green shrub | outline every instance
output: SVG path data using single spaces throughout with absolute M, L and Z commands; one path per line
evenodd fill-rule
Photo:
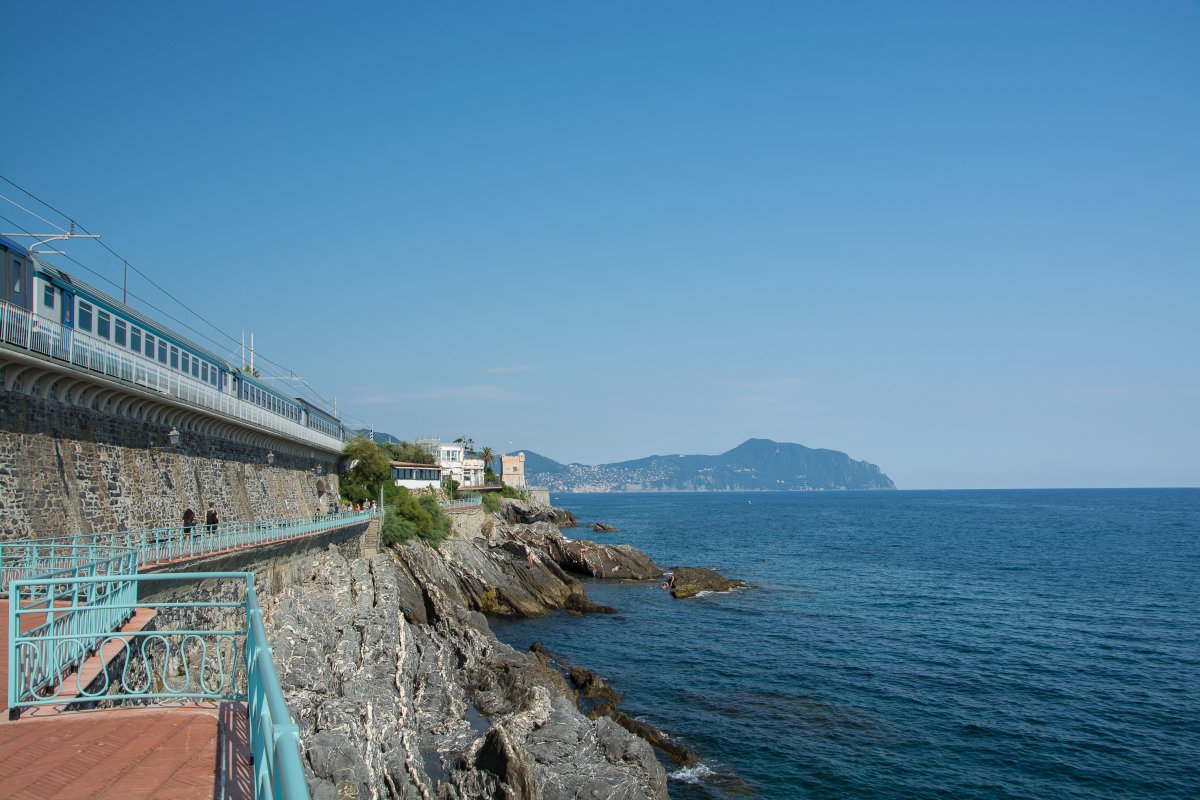
M 386 509 L 381 535 L 383 543 L 387 545 L 402 543 L 416 537 L 436 547 L 452 533 L 452 522 L 432 493 L 414 494 L 402 486 L 397 488 L 391 503 Z
M 494 613 L 498 605 L 498 596 L 496 588 L 488 588 L 481 597 L 481 609 L 484 613 L 489 614 Z
M 508 485 L 504 485 L 501 489 L 500 494 L 502 497 L 507 498 L 516 499 L 524 501 L 528 501 L 529 497 L 527 492 L 521 489 L 518 489 Z
M 490 513 L 495 513 L 499 511 L 503 505 L 501 497 L 497 492 L 484 492 L 482 495 L 482 505 L 485 512 Z

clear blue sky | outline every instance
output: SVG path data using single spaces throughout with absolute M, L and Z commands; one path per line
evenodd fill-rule
M 1 173 L 68 213 L 230 335 L 254 330 L 259 351 L 296 371 L 347 415 L 403 437 L 468 435 L 499 450 L 523 446 L 562 461 L 597 463 L 671 452 L 720 453 L 752 435 L 836 449 L 879 464 L 902 488 L 1200 485 L 1200 10 L 1196 2 L 998 2 L 194 3 L 3 3 Z M 120 264 L 93 244 L 72 244 L 75 257 L 119 282 Z M 0 200 L 0 213 L 29 227 L 44 226 Z M 130 288 L 168 309 L 136 279 Z M 28 201 L 3 183 L 0 195 Z

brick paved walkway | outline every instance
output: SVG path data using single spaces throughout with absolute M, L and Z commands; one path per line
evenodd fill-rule
M 239 703 L 164 706 L 52 713 L 45 707 L 14 721 L 7 721 L 7 692 L 0 694 L 5 710 L 0 722 L 0 798 L 7 800 L 144 800 L 211 800 L 222 796 L 235 800 L 249 800 L 253 795 L 245 704 Z M 0 642 L 7 642 L 8 617 L 6 600 L 0 603 Z M 0 647 L 0 675 L 7 676 L 7 646 Z M 39 620 L 29 617 L 21 627 L 32 627 Z
M 0 723 L 0 796 L 14 800 L 120 799 L 209 800 L 217 796 L 218 710 L 214 708 L 185 707 L 165 709 L 127 709 L 71 712 L 55 716 Z

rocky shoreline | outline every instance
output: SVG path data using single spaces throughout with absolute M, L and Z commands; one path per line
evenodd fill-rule
M 667 777 L 650 743 L 682 765 L 693 764 L 695 756 L 660 733 L 618 711 L 619 698 L 601 678 L 578 666 L 570 668 L 537 647 L 522 654 L 493 636 L 484 614 L 535 618 L 562 610 L 573 614 L 614 612 L 589 600 L 577 575 L 640 580 L 659 580 L 665 572 L 636 548 L 567 539 L 559 528 L 576 524 L 569 512 L 507 501 L 500 514 L 456 517 L 457 534 L 435 549 L 414 541 L 367 559 L 350 557 L 334 548 L 307 556 L 302 581 L 274 597 L 267 611 L 281 684 L 300 730 L 314 800 L 361 798 L 544 798 L 667 798 Z

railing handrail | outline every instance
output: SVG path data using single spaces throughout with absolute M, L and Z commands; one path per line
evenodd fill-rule
M 186 558 L 191 558 L 251 544 L 261 545 L 301 535 L 305 535 L 368 520 L 379 515 L 380 509 L 308 516 L 231 521 L 218 524 L 210 530 L 208 525 L 197 523 L 190 532 L 186 526 L 129 531 L 120 531 L 51 538 L 0 542 L 0 593 L 4 590 L 8 582 L 17 577 L 36 577 L 46 573 L 28 571 L 38 569 L 39 559 L 65 558 L 92 548 L 131 548 L 137 551 L 141 568 Z
M 465 498 L 463 499 L 458 499 L 441 501 L 441 505 L 444 510 L 463 509 L 477 507 L 482 505 L 482 498 Z

